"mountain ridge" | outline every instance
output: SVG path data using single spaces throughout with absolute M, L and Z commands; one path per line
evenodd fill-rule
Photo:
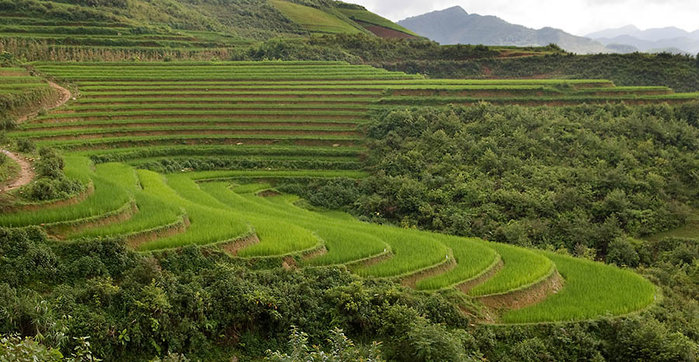
M 543 46 L 553 43 L 568 51 L 579 53 L 605 53 L 612 52 L 601 43 L 592 40 L 567 33 L 562 30 L 549 27 L 534 29 L 519 25 L 510 23 L 498 17 L 490 15 L 469 14 L 466 10 L 459 6 L 449 8 L 407 18 L 396 23 L 418 34 L 425 36 L 442 44 L 477 44 L 501 46 L 509 45 L 520 46 Z
M 625 44 L 633 47 L 637 50 L 646 52 L 663 51 L 686 53 L 695 54 L 699 51 L 699 29 L 691 32 L 675 27 L 669 27 L 653 28 L 642 30 L 632 24 L 618 28 L 606 29 L 588 34 L 585 36 L 598 41 L 607 46 L 614 44 Z

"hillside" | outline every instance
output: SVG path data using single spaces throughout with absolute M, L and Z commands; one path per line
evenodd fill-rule
M 401 20 L 397 23 L 417 33 L 442 44 L 473 44 L 519 46 L 545 46 L 553 43 L 568 51 L 581 54 L 610 52 L 601 44 L 589 39 L 568 34 L 559 29 L 547 28 L 536 30 L 508 23 L 502 19 L 492 16 L 483 16 L 476 14 L 469 14 L 462 8 L 458 6 Z
M 248 1 L 186 0 L 97 0 L 93 1 L 3 0 L 0 4 L 0 50 L 19 55 L 27 49 L 35 49 L 34 53 L 59 54 L 68 59 L 79 54 L 90 54 L 107 59 L 116 57 L 120 52 L 127 51 L 135 58 L 152 58 L 155 53 L 162 58 L 230 58 L 236 49 L 261 41 L 279 37 L 290 38 L 304 37 L 313 34 L 346 33 L 359 33 L 389 37 L 414 37 L 409 31 L 359 6 L 326 0 L 252 0 Z

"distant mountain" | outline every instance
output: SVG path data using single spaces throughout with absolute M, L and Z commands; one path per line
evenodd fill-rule
M 685 53 L 696 54 L 699 50 L 699 30 L 690 33 L 684 30 L 674 27 L 657 28 L 644 30 L 643 31 L 632 25 L 614 29 L 609 29 L 589 34 L 586 37 L 596 40 L 609 47 L 613 44 L 622 44 L 635 47 L 640 51 L 648 52 L 667 51 L 677 53 Z
M 509 23 L 495 16 L 483 16 L 476 14 L 469 14 L 462 8 L 457 6 L 451 8 L 401 20 L 398 24 L 414 32 L 443 44 L 473 44 L 494 45 L 543 46 L 553 43 L 568 51 L 579 53 L 603 53 L 612 52 L 601 43 L 585 38 L 569 34 L 561 30 L 552 28 L 545 28 L 537 30 Z

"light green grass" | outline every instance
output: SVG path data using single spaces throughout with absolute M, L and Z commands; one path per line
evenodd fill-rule
M 480 239 L 455 237 L 446 235 L 433 234 L 433 236 L 450 248 L 453 252 L 457 265 L 454 269 L 438 275 L 419 281 L 416 285 L 417 289 L 426 290 L 435 290 L 450 287 L 478 276 L 494 263 L 499 257 L 498 253 L 492 248 Z
M 527 249 L 515 247 L 510 245 L 495 243 L 488 244 L 501 256 L 504 264 L 503 268 L 491 278 L 485 282 L 473 288 L 469 291 L 469 295 L 478 296 L 503 293 L 530 285 L 544 278 L 554 271 L 554 265 L 548 258 Z
M 138 208 L 138 212 L 130 219 L 124 222 L 107 225 L 82 231 L 68 236 L 70 238 L 79 238 L 113 236 L 127 235 L 139 232 L 146 231 L 173 224 L 182 220 L 182 217 L 185 213 L 184 209 L 153 195 L 157 193 L 157 189 L 167 188 L 164 178 L 161 175 L 154 173 L 141 170 L 137 171 L 140 184 L 143 189 L 137 189 L 133 194 L 134 199 Z
M 608 265 L 551 253 L 541 253 L 554 262 L 559 272 L 565 280 L 563 289 L 538 304 L 518 310 L 506 312 L 503 316 L 503 320 L 508 323 L 529 323 L 570 321 L 591 319 L 607 316 L 621 315 L 637 311 L 650 305 L 656 298 L 656 287 L 651 283 L 635 273 Z
M 207 199 L 200 199 L 201 191 L 195 183 L 185 176 L 181 175 L 169 175 L 166 183 L 150 189 L 150 194 L 171 205 L 185 210 L 190 220 L 191 224 L 185 233 L 164 238 L 141 245 L 139 250 L 154 250 L 171 248 L 189 245 L 202 245 L 235 240 L 249 233 L 251 229 L 250 225 L 241 215 L 229 212 L 217 203 L 212 203 Z M 145 174 L 154 174 L 149 171 L 138 171 Z

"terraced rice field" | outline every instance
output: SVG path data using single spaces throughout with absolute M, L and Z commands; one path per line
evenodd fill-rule
M 636 102 L 684 101 L 697 95 L 677 95 L 667 88 L 649 87 L 621 88 L 602 80 L 434 80 L 362 66 L 328 62 L 249 62 L 245 63 L 176 63 L 34 64 L 36 70 L 78 88 L 77 100 L 24 124 L 10 135 L 61 149 L 67 156 L 67 175 L 92 186 L 92 192 L 79 202 L 35 211 L 21 210 L 0 215 L 0 226 L 40 225 L 57 238 L 68 240 L 85 237 L 123 236 L 136 251 L 151 252 L 193 244 L 220 249 L 235 257 L 256 260 L 264 257 L 289 267 L 343 265 L 362 277 L 394 279 L 407 286 L 427 291 L 457 289 L 494 310 L 502 322 L 512 323 L 578 320 L 632 312 L 652 304 L 656 292 L 652 284 L 630 272 L 603 265 L 484 241 L 365 223 L 338 212 L 318 213 L 296 206 L 297 197 L 265 191 L 271 186 L 252 181 L 263 180 L 333 178 L 364 178 L 361 158 L 365 150 L 363 130 L 371 112 L 387 105 L 425 105 L 468 104 L 479 101 L 530 104 L 631 101 Z

